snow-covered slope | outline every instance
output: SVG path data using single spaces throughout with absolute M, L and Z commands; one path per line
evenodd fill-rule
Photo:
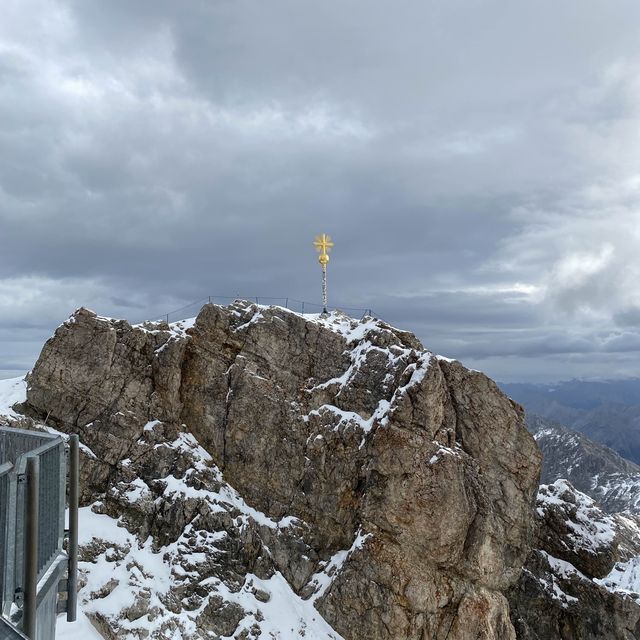
M 313 599 L 303 600 L 295 593 L 279 571 L 267 579 L 248 573 L 242 582 L 230 585 L 218 578 L 211 577 L 200 583 L 214 595 L 198 607 L 180 606 L 176 598 L 189 573 L 201 571 L 203 565 L 224 553 L 228 535 L 223 532 L 206 533 L 188 525 L 181 536 L 172 544 L 161 545 L 152 536 L 142 542 L 117 520 L 86 507 L 81 509 L 80 526 L 84 560 L 79 565 L 85 578 L 79 596 L 83 612 L 105 622 L 106 626 L 137 639 L 145 630 L 153 636 L 176 640 L 195 635 L 203 616 L 214 601 L 217 605 L 218 633 L 225 636 L 227 631 L 239 634 L 245 631 L 253 637 L 281 639 L 303 637 L 313 640 L 341 640 L 341 636 L 328 625 L 313 606 Z M 266 517 L 247 507 L 240 511 L 237 506 L 244 502 L 226 486 L 217 494 L 198 491 L 176 479 L 170 488 L 176 499 L 189 495 L 203 499 L 213 507 L 247 523 L 255 517 L 268 521 Z M 137 490 L 125 492 L 128 500 L 137 501 L 147 489 Z M 172 607 L 166 606 L 171 600 L 176 604 Z M 278 525 L 269 521 L 269 526 Z

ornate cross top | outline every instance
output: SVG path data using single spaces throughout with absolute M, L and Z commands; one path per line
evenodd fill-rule
M 329 261 L 329 253 L 334 244 L 330 236 L 324 233 L 316 237 L 314 244 L 316 250 L 320 253 L 319 257 L 319 261 L 324 267 Z

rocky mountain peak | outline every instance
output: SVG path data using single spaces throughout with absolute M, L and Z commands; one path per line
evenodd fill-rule
M 488 377 L 428 352 L 416 337 L 369 317 L 358 322 L 339 313 L 313 317 L 239 301 L 227 307 L 206 304 L 195 320 L 175 324 L 151 323 L 135 326 L 81 309 L 54 332 L 29 376 L 23 413 L 64 433 L 79 433 L 84 447 L 82 473 L 85 526 L 83 603 L 88 614 L 109 638 L 295 637 L 361 639 L 507 640 L 515 637 L 505 593 L 518 579 L 534 534 L 533 507 L 542 457 L 524 425 L 522 408 L 507 398 Z

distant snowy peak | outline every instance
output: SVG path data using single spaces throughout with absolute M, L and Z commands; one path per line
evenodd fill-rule
M 544 455 L 541 483 L 551 483 L 560 478 L 565 478 L 580 491 L 590 496 L 608 513 L 628 512 L 640 514 L 640 466 L 624 458 L 608 447 L 592 441 L 583 434 L 573 431 L 535 415 L 528 415 L 527 424 Z
M 525 564 L 520 582 L 511 594 L 512 613 L 518 638 L 573 638 L 634 640 L 640 636 L 640 609 L 636 603 L 640 600 L 640 516 L 604 513 L 590 497 L 578 491 L 567 481 L 562 479 L 540 487 L 535 510 L 538 528 L 536 547 Z

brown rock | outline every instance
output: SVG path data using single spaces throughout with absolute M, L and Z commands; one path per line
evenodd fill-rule
M 166 554 L 174 582 L 162 601 L 165 612 L 202 611 L 197 623 L 202 632 L 232 634 L 244 617 L 242 637 L 251 637 L 260 621 L 259 608 L 249 613 L 220 597 L 215 585 L 222 581 L 233 592 L 246 588 L 247 575 L 267 580 L 279 570 L 296 593 L 315 598 L 318 611 L 347 640 L 467 640 L 508 640 L 515 637 L 504 592 L 517 581 L 533 535 L 531 512 L 540 468 L 540 453 L 523 425 L 522 412 L 486 376 L 432 356 L 414 336 L 377 321 L 356 322 L 339 313 L 314 321 L 285 310 L 239 302 L 229 307 L 205 306 L 190 329 L 159 324 L 134 327 L 80 309 L 47 343 L 30 377 L 25 412 L 64 431 L 80 433 L 87 454 L 82 470 L 85 504 L 100 499 L 100 511 L 119 518 L 142 541 L 152 535 L 154 549 Z M 180 619 L 169 615 L 161 633 L 181 628 Z M 124 630 L 102 617 L 121 638 Z

